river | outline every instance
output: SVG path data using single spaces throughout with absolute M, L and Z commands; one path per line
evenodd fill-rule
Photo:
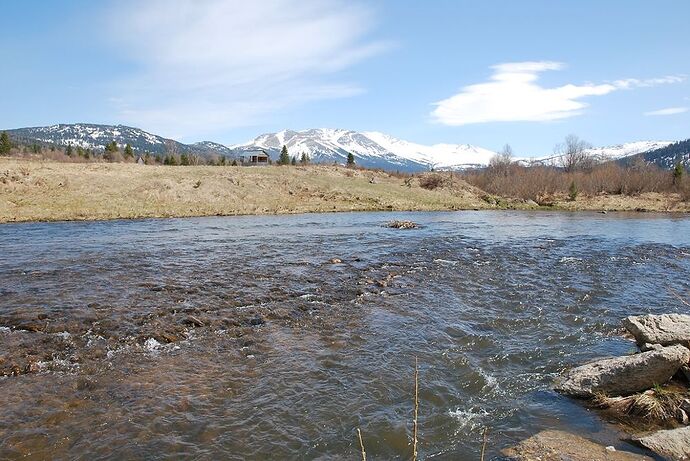
M 562 429 L 626 449 L 614 425 L 550 389 L 554 379 L 564 369 L 597 357 L 631 352 L 635 345 L 621 335 L 620 320 L 629 314 L 687 312 L 677 296 L 690 297 L 690 216 L 655 214 L 469 211 L 442 213 L 359 213 L 91 222 L 7 224 L 0 226 L 0 372 L 0 458 L 58 459 L 358 459 L 360 450 L 356 429 L 360 427 L 369 459 L 410 459 L 416 358 L 419 365 L 419 451 L 421 459 L 478 460 L 484 428 L 488 427 L 487 459 L 499 456 L 501 449 L 546 428 Z M 411 219 L 422 226 L 404 231 L 382 226 L 391 219 Z

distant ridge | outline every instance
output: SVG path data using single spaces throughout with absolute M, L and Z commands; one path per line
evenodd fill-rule
M 359 166 L 411 172 L 434 170 L 461 170 L 485 167 L 496 153 L 491 150 L 468 144 L 444 144 L 424 145 L 401 140 L 380 132 L 370 131 L 361 132 L 343 129 L 320 128 L 297 131 L 289 130 L 263 134 L 246 143 L 229 146 L 210 141 L 185 144 L 129 126 L 77 123 L 6 130 L 13 138 L 21 141 L 64 146 L 70 145 L 99 150 L 114 140 L 121 147 L 129 143 L 136 151 L 160 155 L 171 153 L 198 155 L 206 159 L 223 156 L 229 159 L 237 158 L 251 151 L 263 150 L 276 161 L 283 145 L 287 146 L 290 155 L 299 158 L 303 153 L 309 156 L 313 163 L 345 163 L 349 152 L 353 154 Z M 613 146 L 592 148 L 589 153 L 602 161 L 617 161 L 624 163 L 638 157 L 664 168 L 672 168 L 679 160 L 690 167 L 688 156 L 690 141 L 673 142 L 669 141 L 637 141 Z M 518 159 L 524 164 L 545 164 L 557 161 L 557 157 L 546 156 L 538 158 Z
M 7 130 L 10 136 L 20 140 L 65 146 L 70 144 L 77 147 L 100 150 L 113 141 L 122 147 L 129 144 L 137 151 L 163 155 L 172 152 L 177 153 L 194 154 L 206 157 L 213 155 L 221 155 L 232 156 L 232 150 L 220 144 L 207 141 L 193 144 L 184 144 L 177 141 L 152 134 L 140 129 L 121 125 L 105 125 L 81 123 L 76 124 L 61 124 L 43 127 L 33 127 Z

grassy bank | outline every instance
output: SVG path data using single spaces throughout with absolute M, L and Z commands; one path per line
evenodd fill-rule
M 150 166 L 121 163 L 65 163 L 3 159 L 0 163 L 0 222 L 71 220 L 95 220 L 124 218 L 196 216 L 380 210 L 446 210 L 490 207 L 481 197 L 481 191 L 459 180 L 445 187 L 429 190 L 420 187 L 417 179 L 411 180 L 408 187 L 404 179 L 383 173 L 329 166 L 283 167 L 230 167 L 190 166 L 184 167 Z
M 64 163 L 7 158 L 0 160 L 0 222 L 75 220 L 97 220 L 129 218 L 302 213 L 306 212 L 444 210 L 508 208 L 539 208 L 536 204 L 517 199 L 494 197 L 448 173 L 432 173 L 410 177 L 402 177 L 381 172 L 348 169 L 343 167 L 318 165 L 290 167 L 229 167 L 196 166 L 178 167 L 137 165 L 130 163 Z M 575 201 L 556 196 L 548 208 L 575 210 L 613 210 L 690 211 L 690 205 L 671 194 L 650 193 L 633 197 L 617 195 L 581 196 Z

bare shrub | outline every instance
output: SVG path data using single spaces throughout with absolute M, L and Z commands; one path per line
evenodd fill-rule
M 584 169 L 589 169 L 595 164 L 593 157 L 588 154 L 586 150 L 591 149 L 591 145 L 574 134 L 570 134 L 565 138 L 565 142 L 556 146 L 554 150 L 554 154 L 559 157 L 561 166 L 568 172 Z
M 507 175 L 509 171 L 511 165 L 513 161 L 513 154 L 511 146 L 507 143 L 502 150 L 490 159 L 489 166 L 489 170 L 498 175 Z
M 485 170 L 466 173 L 463 178 L 468 182 L 491 194 L 537 201 L 556 194 L 571 195 L 570 185 L 574 183 L 578 194 L 591 196 L 605 194 L 637 195 L 648 192 L 674 192 L 672 176 L 669 172 L 652 165 L 637 165 L 630 167 L 623 167 L 612 162 L 598 165 L 587 170 L 567 171 L 563 169 L 547 166 L 537 166 L 527 167 L 511 164 L 505 175 L 498 175 L 489 168 Z
M 444 178 L 438 174 L 429 174 L 431 175 L 426 175 L 420 178 L 419 183 L 420 187 L 429 190 L 433 190 L 443 186 L 444 182 Z
M 689 178 L 685 178 L 682 182 L 678 188 L 681 200 L 686 202 L 690 202 L 690 180 Z

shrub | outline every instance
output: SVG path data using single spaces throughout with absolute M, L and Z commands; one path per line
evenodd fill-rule
M 575 201 L 577 197 L 578 193 L 577 185 L 576 185 L 575 181 L 571 181 L 571 183 L 569 189 L 569 198 L 571 201 Z
M 442 176 L 438 174 L 430 174 L 432 175 L 427 175 L 420 178 L 419 183 L 422 188 L 429 190 L 433 190 L 437 188 L 443 186 L 444 180 Z

